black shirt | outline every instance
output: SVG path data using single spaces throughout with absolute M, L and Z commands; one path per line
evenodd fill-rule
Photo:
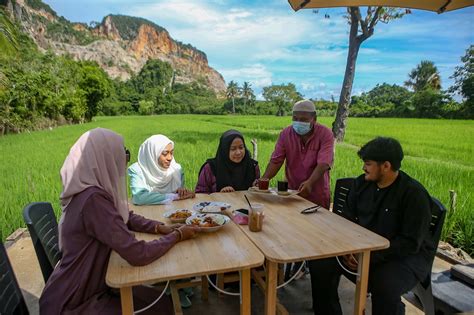
M 434 254 L 435 247 L 432 243 L 429 229 L 431 218 L 431 209 L 432 203 L 431 198 L 425 188 L 418 182 L 400 170 L 397 178 L 389 187 L 379 188 L 375 182 L 366 181 L 363 174 L 357 178 L 349 194 L 345 214 L 347 218 L 372 231 L 390 240 L 390 248 L 373 252 L 371 256 L 371 263 L 375 264 L 395 260 L 405 264 L 412 270 L 421 281 L 429 271 L 431 258 Z

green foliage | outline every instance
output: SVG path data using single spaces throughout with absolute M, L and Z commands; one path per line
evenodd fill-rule
M 0 5 L 0 50 L 5 54 L 10 55 L 17 51 L 18 45 L 17 39 L 19 35 L 13 23 L 11 22 L 3 8 Z
M 277 112 L 276 115 L 281 116 L 291 112 L 292 105 L 297 101 L 302 99 L 302 95 L 296 90 L 296 86 L 292 83 L 287 83 L 289 84 L 273 85 L 263 88 L 263 96 L 266 100 L 271 102 L 275 104 L 277 108 Z
M 460 111 L 462 117 L 470 118 L 474 118 L 474 45 L 470 45 L 470 47 L 466 51 L 465 56 L 461 57 L 462 65 L 456 67 L 454 73 L 451 77 L 455 81 L 452 87 L 449 89 L 450 93 L 458 93 L 463 97 L 464 101 L 463 105 Z
M 431 88 L 437 90 L 441 90 L 441 79 L 437 68 L 432 61 L 424 60 L 414 69 L 410 72 L 409 76 L 409 80 L 405 81 L 405 86 L 410 87 L 416 92 L 420 91 L 426 88 Z
M 99 38 L 91 33 L 86 25 L 84 30 L 79 30 L 75 29 L 72 23 L 64 19 L 58 19 L 58 21 L 52 22 L 47 21 L 46 28 L 46 36 L 57 41 L 73 44 L 83 45 L 87 45 L 99 39 Z
M 132 77 L 131 82 L 137 92 L 141 94 L 146 94 L 153 90 L 158 88 L 162 90 L 171 85 L 171 81 L 173 77 L 173 70 L 170 64 L 166 62 L 160 60 L 154 59 L 149 59 L 140 71 L 136 76 Z
M 97 63 L 88 61 L 84 61 L 79 63 L 81 67 L 81 77 L 79 81 L 79 86 L 83 91 L 87 104 L 87 110 L 85 114 L 85 118 L 88 122 L 95 116 L 96 116 L 99 110 L 99 105 L 101 101 L 105 98 L 110 95 L 110 85 L 108 77 L 104 70 L 99 67 Z
M 25 0 L 26 4 L 33 9 L 38 10 L 43 10 L 52 15 L 56 17 L 57 16 L 55 11 L 47 4 L 45 3 L 41 0 Z
M 14 56 L 0 56 L 0 78 L 3 78 L 0 87 L 0 134 L 45 128 L 70 122 L 80 122 L 86 120 L 90 120 L 95 113 L 100 102 L 108 93 L 107 84 L 108 77 L 98 65 L 88 62 L 79 63 L 66 56 L 56 56 L 49 52 L 45 54 L 38 52 L 32 42 L 25 35 L 21 35 L 18 40 L 19 44 L 18 54 Z
M 465 105 L 461 105 L 453 100 L 446 92 L 431 88 L 429 86 L 416 92 L 409 91 L 405 88 L 400 86 L 383 83 L 377 86 L 369 92 L 363 93 L 359 96 L 353 96 L 351 104 L 351 116 L 356 117 L 406 117 L 429 118 L 469 118 L 470 116 L 465 113 Z
M 148 25 L 160 32 L 168 32 L 164 28 L 150 21 L 143 18 L 127 16 L 123 15 L 108 15 L 102 21 L 102 25 L 108 17 L 110 17 L 114 25 L 117 29 L 121 37 L 126 40 L 133 40 L 138 34 L 139 28 L 143 25 Z

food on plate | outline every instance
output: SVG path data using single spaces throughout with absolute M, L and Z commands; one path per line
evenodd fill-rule
M 214 221 L 212 217 L 205 217 L 202 221 L 200 218 L 196 218 L 190 221 L 192 225 L 197 225 L 197 226 L 206 228 L 207 227 L 215 227 L 221 225 L 215 221 Z
M 216 205 L 207 205 L 201 209 L 201 212 L 205 213 L 206 212 L 219 212 L 226 209 L 227 208 Z
M 183 210 L 179 210 L 173 213 L 169 216 L 170 219 L 175 220 L 181 219 L 185 219 L 189 217 L 193 214 L 191 211 L 184 209 Z

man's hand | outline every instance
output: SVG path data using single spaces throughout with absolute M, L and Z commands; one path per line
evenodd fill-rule
M 312 182 L 311 184 L 310 180 L 307 180 L 303 182 L 302 182 L 299 187 L 298 189 L 299 193 L 300 196 L 304 198 L 308 197 L 311 193 L 312 189 Z
M 259 180 L 266 180 L 270 181 L 271 180 L 267 177 L 261 177 L 261 178 L 254 180 L 253 184 L 251 185 L 256 186 L 258 186 Z
M 178 196 L 177 200 L 181 200 L 186 199 L 193 198 L 195 197 L 195 193 L 192 191 L 185 188 L 178 188 L 176 192 L 178 195 Z
M 223 188 L 219 191 L 222 192 L 234 192 L 235 190 L 234 188 L 230 186 L 227 186 Z
M 351 271 L 356 271 L 358 267 L 358 262 L 356 258 L 353 254 L 350 254 L 342 256 L 343 260 L 343 264 L 348 267 Z

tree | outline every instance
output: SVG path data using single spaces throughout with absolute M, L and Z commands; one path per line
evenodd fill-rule
M 245 114 L 247 101 L 255 98 L 254 92 L 252 88 L 251 89 L 251 84 L 247 82 L 244 82 L 242 88 L 242 96 L 244 100 L 244 112 Z
M 273 85 L 263 88 L 263 95 L 264 99 L 273 103 L 277 106 L 277 116 L 282 116 L 290 109 L 291 105 L 297 101 L 302 99 L 302 95 L 297 91 L 295 86 L 293 83 L 289 83 L 286 85 Z
M 96 116 L 100 108 L 99 105 L 102 100 L 106 97 L 110 95 L 110 85 L 107 74 L 95 63 L 90 62 L 86 61 L 87 62 L 81 62 L 82 70 L 82 77 L 79 83 L 79 87 L 84 91 L 86 98 L 87 106 L 87 110 L 85 116 L 86 121 L 91 121 L 94 116 Z
M 463 65 L 456 67 L 454 73 L 450 78 L 454 79 L 454 84 L 449 90 L 450 93 L 457 93 L 463 96 L 467 103 L 474 103 L 474 45 L 470 45 L 465 54 L 461 59 Z
M 441 90 L 441 80 L 440 75 L 437 68 L 432 61 L 424 60 L 413 69 L 412 70 L 409 75 L 409 80 L 405 81 L 404 84 L 405 86 L 410 87 L 416 92 L 420 91 L 428 87 L 435 90 Z
M 227 98 L 232 100 L 232 111 L 235 115 L 235 99 L 239 94 L 239 88 L 237 83 L 232 80 L 233 81 L 230 81 L 227 87 L 226 94 L 226 96 Z
M 362 43 L 373 35 L 375 27 L 378 22 L 387 23 L 393 20 L 401 18 L 405 14 L 411 13 L 409 10 L 403 10 L 385 7 L 376 7 L 368 6 L 365 18 L 363 18 L 359 7 L 347 7 L 348 14 L 346 17 L 350 25 L 349 38 L 349 46 L 345 73 L 343 82 L 335 121 L 333 122 L 332 131 L 337 141 L 343 141 L 345 133 L 346 121 L 349 114 L 349 108 L 353 82 L 355 74 L 355 70 L 359 49 Z

